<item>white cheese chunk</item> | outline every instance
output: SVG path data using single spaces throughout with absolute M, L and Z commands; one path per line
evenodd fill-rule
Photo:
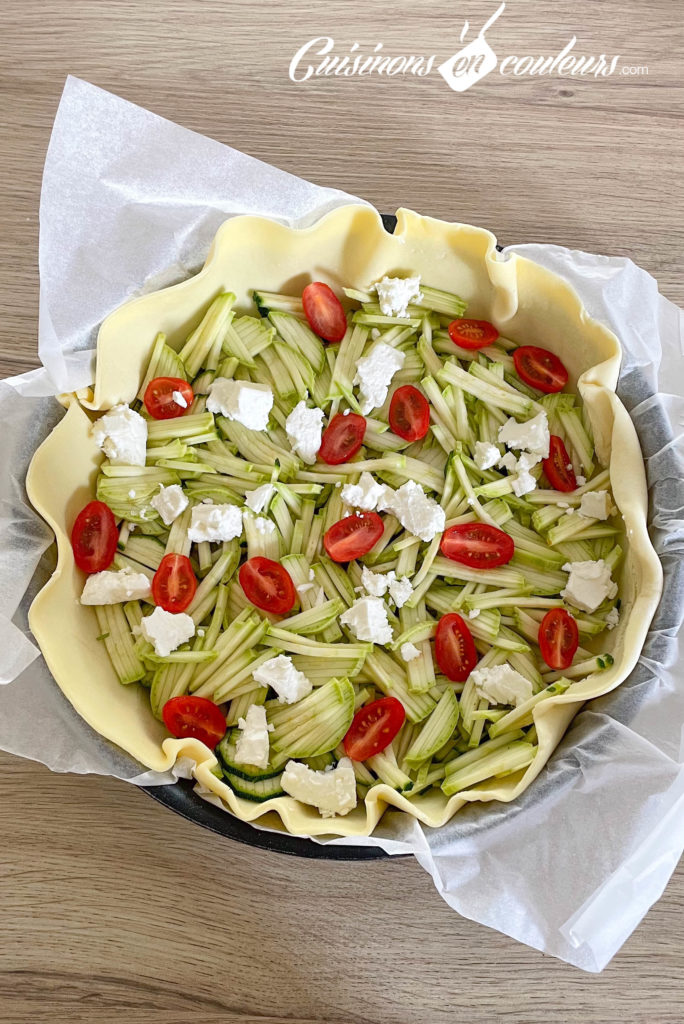
M 363 471 L 358 484 L 346 484 L 342 487 L 341 494 L 342 501 L 347 505 L 366 511 L 371 511 L 377 509 L 379 503 L 383 504 L 390 500 L 394 492 L 391 488 L 376 481 L 370 473 Z
M 357 801 L 356 780 L 352 763 L 348 757 L 342 757 L 335 768 L 331 768 L 324 771 L 314 771 L 305 764 L 291 760 L 287 762 L 281 780 L 282 789 L 291 796 L 302 802 L 318 808 L 323 816 L 345 815 L 355 808 Z
M 219 413 L 231 420 L 237 421 L 249 429 L 262 431 L 267 428 L 269 416 L 273 405 L 273 394 L 270 388 L 265 385 L 219 377 L 212 382 L 206 404 L 207 410 L 213 413 Z
M 245 491 L 245 505 L 257 514 L 259 514 L 267 508 L 275 492 L 275 488 L 272 484 L 268 483 L 260 486 L 253 490 Z
M 141 633 L 153 646 L 157 655 L 163 657 L 169 654 L 195 635 L 195 624 L 192 618 L 185 613 L 171 613 L 157 606 L 151 615 L 143 617 L 141 624 Z
M 533 695 L 533 686 L 531 682 L 507 664 L 472 670 L 470 677 L 473 681 L 479 697 L 483 698 L 494 704 L 499 704 L 517 706 L 523 703 Z
M 512 480 L 513 491 L 516 496 L 520 497 L 536 489 L 537 481 L 530 470 L 539 463 L 541 457 L 532 453 L 522 452 L 520 456 L 516 462 L 515 473 Z
M 369 595 L 377 597 L 382 597 L 387 591 L 390 582 L 387 575 L 374 572 L 364 565 L 362 569 L 361 578 L 362 586 Z
M 613 607 L 607 614 L 605 619 L 607 628 L 609 631 L 613 629 L 618 625 L 619 621 L 619 613 L 617 607 Z
M 414 301 L 420 302 L 422 298 L 420 287 L 421 280 L 420 276 L 404 278 L 392 278 L 385 276 L 375 286 L 382 314 L 388 316 L 408 318 L 409 314 L 407 308 L 410 303 Z
M 357 599 L 340 617 L 340 623 L 348 626 L 356 638 L 361 641 L 368 641 L 378 644 L 388 644 L 392 639 L 392 629 L 388 621 L 387 609 L 381 598 L 373 596 L 367 596 Z
M 579 513 L 583 516 L 599 520 L 607 520 L 612 513 L 612 507 L 609 492 L 605 490 L 591 491 L 582 495 L 579 509 Z
M 263 706 L 253 704 L 249 706 L 245 718 L 238 718 L 238 728 L 241 732 L 236 744 L 235 756 L 238 763 L 250 765 L 261 768 L 267 768 L 269 760 L 269 728 L 267 724 L 266 712 Z M 271 725 L 270 730 L 274 730 Z
M 505 443 L 508 448 L 522 449 L 546 459 L 549 455 L 550 435 L 547 416 L 544 410 L 529 420 L 519 424 L 512 416 L 499 428 L 498 437 L 499 442 Z
M 498 465 L 500 468 L 504 468 L 510 473 L 516 472 L 517 466 L 517 460 L 512 452 L 508 451 L 499 460 Z
M 362 569 L 361 581 L 363 588 L 370 596 L 381 597 L 388 593 L 398 608 L 402 607 L 411 596 L 413 592 L 413 586 L 407 576 L 398 579 L 394 570 L 384 573 L 375 573 L 364 565 Z
M 486 470 L 495 466 L 501 457 L 499 449 L 495 445 L 488 442 L 476 441 L 475 444 L 474 461 L 478 468 L 482 470 Z
M 217 505 L 199 504 L 192 509 L 190 526 L 188 532 L 188 538 L 192 543 L 228 541 L 241 536 L 243 527 L 242 512 L 237 506 L 226 504 Z
M 301 400 L 287 418 L 285 425 L 287 436 L 293 451 L 307 464 L 315 463 L 317 454 L 320 448 L 322 433 L 323 411 L 318 408 L 309 408 L 304 400 Z
M 405 353 L 381 341 L 376 342 L 368 355 L 359 360 L 353 384 L 359 387 L 361 412 L 365 415 L 375 408 L 382 405 L 386 400 L 389 386 L 395 373 L 403 366 L 405 359 Z
M 477 608 L 473 609 L 471 609 L 468 613 L 468 618 L 471 619 L 477 618 L 481 613 L 481 609 Z
M 86 581 L 80 600 L 83 605 L 109 605 L 134 600 L 148 599 L 151 594 L 150 582 L 147 576 L 142 573 L 137 573 L 128 567 L 117 571 L 102 571 L 89 576 Z
M 296 669 L 291 657 L 284 655 L 279 655 L 266 661 L 252 673 L 253 679 L 261 685 L 269 686 L 275 690 L 280 703 L 291 704 L 305 697 L 312 689 L 312 684 L 303 672 Z
M 405 576 L 401 578 L 390 579 L 389 586 L 389 595 L 394 602 L 397 608 L 403 607 L 412 595 L 413 591 L 413 587 L 408 577 Z M 395 576 L 392 570 L 387 576 Z
M 397 489 L 389 500 L 378 505 L 381 509 L 385 509 L 393 513 L 408 532 L 426 542 L 430 541 L 439 533 L 443 532 L 445 525 L 445 511 L 436 501 L 425 494 L 420 484 L 410 480 Z
M 586 477 L 581 474 L 576 474 L 576 482 L 578 487 L 580 487 L 586 484 Z
M 400 655 L 403 661 L 407 663 L 417 659 L 421 656 L 421 651 L 412 642 L 405 642 L 400 647 Z
M 120 464 L 146 466 L 147 423 L 144 418 L 124 404 L 115 406 L 98 419 L 91 428 L 93 438 L 112 464 Z
M 582 561 L 563 564 L 563 570 L 569 573 L 568 583 L 565 589 L 561 591 L 561 597 L 579 609 L 591 613 L 607 598 L 612 599 L 617 593 L 617 584 L 612 580 L 610 568 L 602 558 L 596 561 Z
M 169 486 L 160 485 L 159 493 L 155 495 L 150 499 L 150 503 L 159 513 L 165 525 L 169 526 L 187 507 L 189 503 L 187 497 L 179 484 L 173 484 Z
M 188 409 L 188 403 L 183 394 L 177 390 L 173 390 L 172 395 L 173 401 L 180 407 L 184 409 Z

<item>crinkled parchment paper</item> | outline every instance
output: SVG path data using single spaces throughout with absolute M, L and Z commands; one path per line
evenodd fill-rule
M 582 710 L 542 775 L 514 804 L 464 807 L 446 827 L 432 831 L 396 812 L 388 812 L 375 836 L 361 842 L 382 846 L 389 853 L 412 853 L 431 875 L 440 894 L 457 912 L 588 971 L 601 971 L 664 889 L 684 847 L 684 779 L 682 737 L 684 718 L 684 662 L 679 653 L 684 600 L 684 359 L 682 313 L 659 294 L 655 280 L 628 260 L 591 255 L 554 246 L 521 245 L 513 248 L 572 282 L 590 313 L 616 331 L 626 351 L 618 391 L 635 422 L 647 462 L 653 540 L 665 567 L 665 592 L 638 666 L 624 685 Z M 302 180 L 174 124 L 77 79 L 67 79 L 45 165 L 41 200 L 39 370 L 0 382 L 0 423 L 7 468 L 0 481 L 0 700 L 0 748 L 41 761 L 54 770 L 112 775 L 141 785 L 174 781 L 147 771 L 92 731 L 75 713 L 52 680 L 27 630 L 26 609 L 52 570 L 51 532 L 27 504 L 23 481 L 32 453 L 62 414 L 52 395 L 91 383 L 96 330 L 106 314 L 136 293 L 186 277 L 198 269 L 217 229 L 225 217 L 245 213 L 261 214 L 295 227 L 308 226 L 333 207 L 359 199 Z

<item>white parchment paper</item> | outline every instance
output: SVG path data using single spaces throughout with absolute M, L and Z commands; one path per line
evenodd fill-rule
M 684 665 L 678 664 L 684 600 L 684 316 L 658 293 L 656 281 L 628 260 L 591 255 L 554 246 L 522 245 L 511 247 L 571 281 L 591 313 L 618 333 L 626 352 L 618 390 L 636 424 L 647 461 L 653 538 L 665 568 L 665 593 L 636 671 L 615 693 L 595 701 L 578 716 L 546 770 L 516 804 L 465 807 L 444 829 L 428 830 L 398 812 L 388 812 L 370 843 L 392 854 L 411 852 L 431 875 L 439 894 L 458 912 L 590 972 L 603 969 L 665 887 L 684 847 Z M 30 456 L 62 414 L 52 395 L 91 383 L 95 336 L 103 316 L 138 291 L 188 276 L 199 268 L 217 228 L 226 217 L 243 213 L 262 214 L 294 226 L 308 226 L 333 207 L 359 199 L 302 180 L 185 129 L 77 79 L 67 79 L 46 160 L 41 198 L 39 370 L 0 382 L 0 425 L 7 468 L 0 481 L 0 684 L 0 747 L 62 771 L 107 774 L 142 785 L 175 781 L 148 771 L 94 732 L 74 712 L 53 681 L 28 631 L 26 615 L 31 599 L 53 571 L 52 533 L 29 507 L 23 483 Z

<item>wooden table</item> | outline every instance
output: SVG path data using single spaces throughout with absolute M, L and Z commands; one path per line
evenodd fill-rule
M 472 39 L 496 5 L 485 3 L 331 1 L 325 5 L 261 2 L 85 0 L 5 0 L 3 7 L 0 283 L 0 371 L 7 375 L 36 366 L 38 201 L 42 163 L 65 74 L 74 73 L 185 125 L 314 181 L 346 189 L 389 211 L 399 205 L 491 227 L 503 241 L 545 241 L 631 257 L 658 277 L 663 293 L 678 302 L 684 300 L 684 260 L 681 125 L 681 14 L 669 0 L 580 0 L 572 6 L 526 0 L 511 3 L 486 36 L 498 54 L 555 54 L 577 33 L 576 53 L 623 54 L 623 64 L 648 67 L 648 74 L 592 79 L 504 77 L 495 72 L 463 95 L 450 91 L 440 77 L 320 78 L 295 85 L 286 74 L 293 53 L 314 35 L 331 35 L 341 53 L 356 40 L 368 51 L 380 41 L 388 54 L 436 54 L 440 62 L 456 51 L 464 17 L 470 19 Z M 680 1023 L 684 1016 L 684 872 L 679 869 L 663 898 L 602 976 L 588 976 L 458 917 L 437 896 L 427 875 L 411 860 L 357 864 L 298 861 L 231 844 L 174 816 L 129 786 L 110 780 L 52 775 L 39 765 L 2 755 L 0 806 L 4 830 L 1 858 L 0 1020 L 3 1024 L 124 1021 L 128 1024 L 205 1022 L 435 1024 L 452 1021 Z

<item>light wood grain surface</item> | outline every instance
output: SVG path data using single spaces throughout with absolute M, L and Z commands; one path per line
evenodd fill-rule
M 65 75 L 71 72 L 183 124 L 302 176 L 361 195 L 389 212 L 398 205 L 490 227 L 505 241 L 548 241 L 632 258 L 653 273 L 670 299 L 684 300 L 684 208 L 682 144 L 681 8 L 670 0 L 511 2 L 487 38 L 498 54 L 556 54 L 575 33 L 577 52 L 621 54 L 624 63 L 648 67 L 648 75 L 575 80 L 489 77 L 461 96 L 450 92 L 437 74 L 424 78 L 325 78 L 294 85 L 286 75 L 294 50 L 316 35 L 330 35 L 341 51 L 357 41 L 366 49 L 381 41 L 389 54 L 436 54 L 440 62 L 456 51 L 465 17 L 474 36 L 496 3 L 347 0 L 323 4 L 173 0 L 162 3 L 130 0 L 5 0 L 0 15 L 2 38 L 0 153 L 0 373 L 12 374 L 37 365 L 38 203 L 42 164 Z M 40 765 L 1 755 L 0 808 L 4 839 L 0 849 L 0 1019 L 4 1024 L 125 1021 L 129 1024 L 208 1022 L 316 1024 L 441 1024 L 452 1021 L 680 1023 L 684 1016 L 684 871 L 678 870 L 662 899 L 602 976 L 588 976 L 457 917 L 437 896 L 427 875 L 410 860 L 363 865 L 293 860 L 231 844 L 174 816 L 132 788 L 112 780 L 52 775 Z

